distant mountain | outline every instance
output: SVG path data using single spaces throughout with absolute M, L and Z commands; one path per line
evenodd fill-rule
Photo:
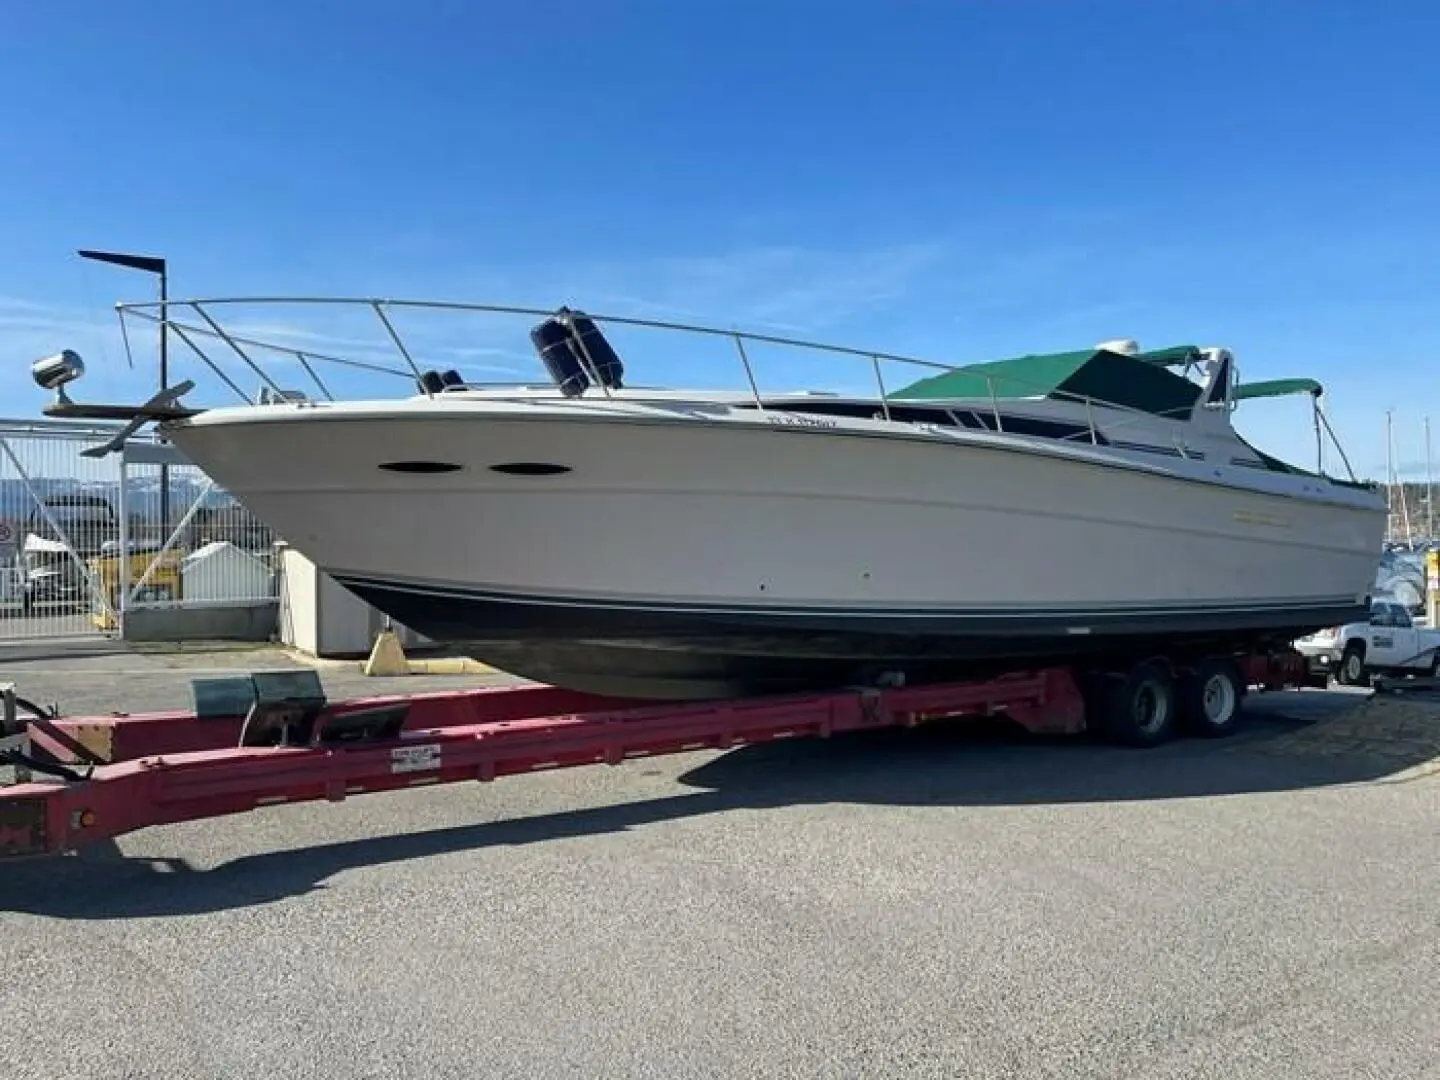
M 120 486 L 118 481 L 35 477 L 29 486 L 18 478 L 0 477 L 0 519 L 23 526 L 37 510 L 36 496 L 47 499 L 59 496 L 89 496 L 103 499 L 117 515 L 120 505 Z M 130 518 L 158 521 L 161 507 L 161 484 L 157 475 L 141 475 L 131 477 L 126 490 L 126 508 Z M 172 471 L 170 479 L 170 518 L 176 523 L 204 491 L 206 484 L 188 469 Z M 205 497 L 204 506 L 217 509 L 238 505 L 232 497 L 218 489 L 211 489 Z

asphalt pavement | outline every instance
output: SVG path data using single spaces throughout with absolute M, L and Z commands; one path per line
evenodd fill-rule
M 1440 857 L 1438 853 L 1440 705 L 1414 699 L 1382 704 L 1350 692 L 1294 692 L 1250 698 L 1245 731 L 1223 742 L 1181 741 L 1153 751 L 1123 751 L 1076 739 L 1033 739 L 1000 726 L 946 726 L 692 754 L 292 807 L 143 831 L 78 857 L 0 866 L 0 1058 L 13 1078 L 168 1077 L 1063 1077 L 1383 1078 L 1440 1076 L 1434 1047 L 1440 1027 Z M 184 706 L 194 673 L 289 665 L 274 651 L 138 655 L 120 650 L 85 656 L 27 654 L 0 666 L 30 697 L 59 699 L 69 712 Z M 322 674 L 333 695 L 475 684 L 475 677 L 374 680 L 333 668 Z

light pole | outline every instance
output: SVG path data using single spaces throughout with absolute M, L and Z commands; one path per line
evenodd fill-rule
M 86 249 L 81 249 L 76 252 L 82 258 L 138 270 L 157 275 L 159 280 L 160 333 L 159 342 L 159 389 L 163 391 L 168 386 L 168 336 L 167 329 L 168 307 L 168 277 L 166 259 L 159 257 L 128 254 Z M 161 520 L 167 535 L 170 523 L 170 485 L 169 468 L 167 464 L 160 464 L 160 500 Z

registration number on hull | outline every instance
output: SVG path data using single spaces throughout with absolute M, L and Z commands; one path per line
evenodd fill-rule
M 767 413 L 766 418 L 769 423 L 776 426 L 796 427 L 814 429 L 834 429 L 840 427 L 836 420 L 829 418 L 780 413 Z

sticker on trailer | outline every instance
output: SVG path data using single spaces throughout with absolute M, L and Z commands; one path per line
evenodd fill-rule
M 440 768 L 442 761 L 442 749 L 440 745 L 432 744 L 399 747 L 391 750 L 391 773 L 401 773 L 431 771 Z

